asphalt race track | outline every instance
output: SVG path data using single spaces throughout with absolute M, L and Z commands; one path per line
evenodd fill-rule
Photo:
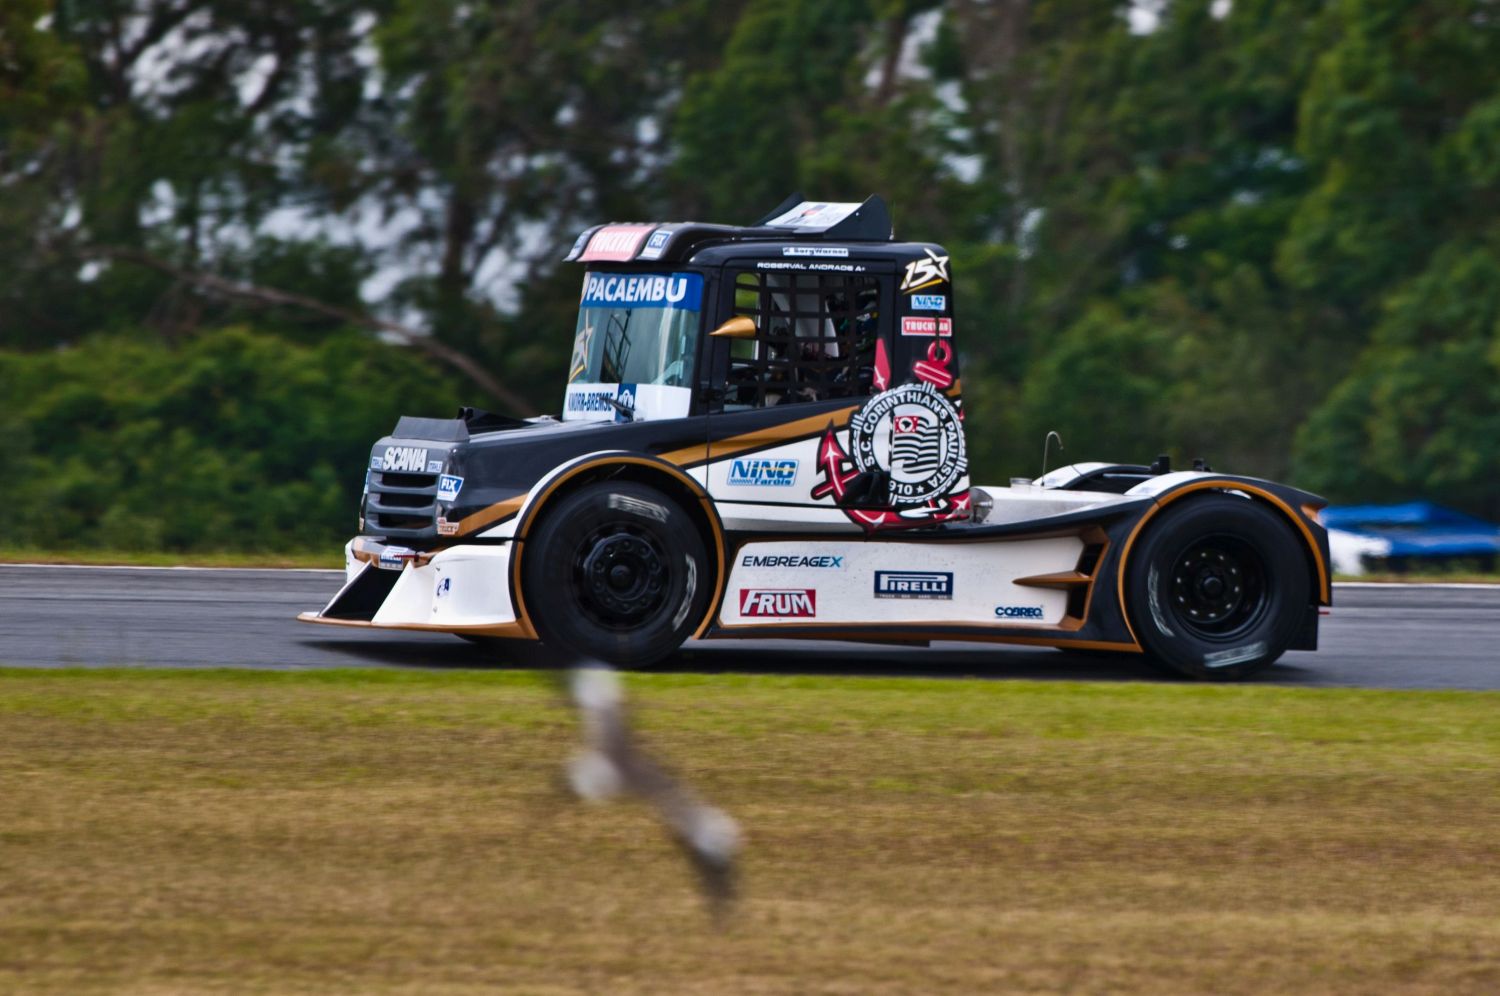
M 497 652 L 442 634 L 362 631 L 297 623 L 296 612 L 319 608 L 338 587 L 341 571 L 316 571 L 105 568 L 0 565 L 0 666 L 80 666 L 233 667 L 272 669 L 351 667 L 467 668 L 497 666 Z M 1332 614 L 1323 621 L 1320 652 L 1291 652 L 1257 681 L 1284 685 L 1427 689 L 1500 689 L 1500 585 L 1338 585 Z M 699 672 L 960 676 L 1072 680 L 1166 680 L 1137 657 L 1098 658 L 1048 649 L 941 643 L 929 649 L 783 641 L 709 641 L 690 644 L 670 669 Z

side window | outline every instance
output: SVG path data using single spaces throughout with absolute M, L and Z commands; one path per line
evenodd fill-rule
M 733 315 L 752 318 L 758 331 L 755 339 L 733 340 L 731 346 L 725 410 L 742 410 L 811 401 L 864 396 L 872 392 L 876 344 L 879 333 L 880 277 L 865 274 L 743 271 L 735 273 Z

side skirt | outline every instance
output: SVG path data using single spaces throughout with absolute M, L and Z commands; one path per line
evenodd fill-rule
M 855 628 L 832 624 L 824 627 L 756 626 L 713 627 L 704 635 L 703 639 L 779 639 L 818 640 L 923 646 L 935 642 L 980 642 L 1095 650 L 1136 654 L 1143 653 L 1142 647 L 1132 642 L 1080 639 L 1075 634 L 1059 632 L 1038 633 L 991 626 L 951 626 L 938 629 L 916 628 L 899 626 Z

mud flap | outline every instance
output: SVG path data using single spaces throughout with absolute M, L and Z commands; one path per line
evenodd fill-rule
M 1318 649 L 1318 634 L 1320 618 L 1320 607 L 1314 603 L 1307 608 L 1295 637 L 1289 645 L 1287 649 L 1313 651 Z

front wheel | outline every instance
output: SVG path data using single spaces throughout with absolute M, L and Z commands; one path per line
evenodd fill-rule
M 521 550 L 522 588 L 527 609 L 541 639 L 549 645 L 621 666 L 646 666 L 657 662 L 677 649 L 703 617 L 713 587 L 704 544 L 692 519 L 678 504 L 655 488 L 632 482 L 605 481 L 584 486 L 550 507 Z
M 1258 502 L 1228 494 L 1191 499 L 1166 511 L 1148 528 L 1127 569 L 1127 602 L 1132 623 L 1147 653 L 1173 670 L 1199 680 L 1235 680 L 1245 678 L 1276 661 L 1295 638 L 1310 602 L 1309 571 L 1299 542 L 1282 517 Z

